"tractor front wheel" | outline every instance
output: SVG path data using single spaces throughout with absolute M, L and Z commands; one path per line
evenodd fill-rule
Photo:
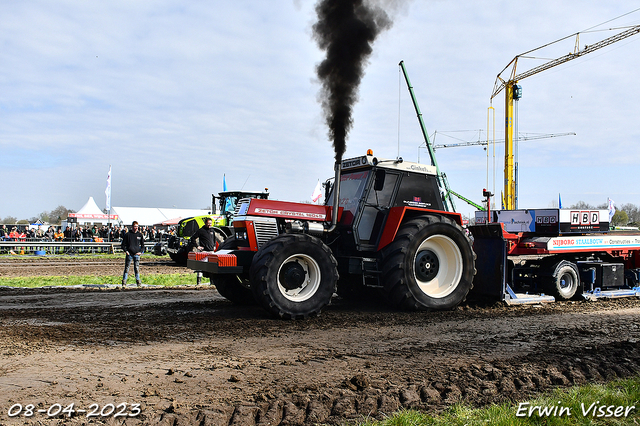
M 248 305 L 255 304 L 255 300 L 252 291 L 251 292 L 249 278 L 247 274 L 216 274 L 210 277 L 210 283 L 215 286 L 219 294 L 232 302 L 239 305 Z M 231 236 L 218 245 L 220 235 L 216 232 L 216 242 L 217 250 L 237 249 L 238 245 L 235 236 Z
M 337 263 L 330 249 L 319 238 L 305 234 L 286 234 L 275 238 L 260 248 L 254 257 L 250 270 L 251 289 L 257 302 L 274 316 L 286 319 L 300 319 L 316 315 L 329 303 L 335 291 L 338 278 Z
M 428 215 L 409 220 L 400 227 L 394 241 L 382 250 L 382 278 L 387 298 L 395 308 L 406 310 L 435 309 L 440 310 L 452 308 L 463 302 L 472 286 L 472 281 L 475 274 L 474 255 L 470 242 L 460 226 L 445 216 Z

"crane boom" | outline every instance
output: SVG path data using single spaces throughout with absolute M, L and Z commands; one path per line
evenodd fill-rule
M 523 79 L 585 55 L 637 34 L 640 32 L 640 25 L 636 25 L 621 32 L 591 45 L 585 46 L 581 51 L 578 46 L 579 32 L 516 56 L 497 76 L 491 98 L 491 102 L 503 89 L 505 93 L 505 155 L 504 178 L 504 188 L 503 197 L 505 210 L 515 210 L 516 198 L 516 183 L 514 161 L 514 141 L 513 137 L 514 115 L 514 99 L 519 99 L 516 95 L 518 88 L 516 83 Z M 576 47 L 573 52 L 552 60 L 516 75 L 518 59 L 530 53 L 560 41 L 576 36 Z M 501 76 L 511 65 L 512 67 L 509 79 L 505 80 Z
M 622 32 L 585 47 L 581 50 L 577 49 L 573 52 L 558 58 L 552 60 L 516 75 L 517 63 L 518 59 L 526 55 L 549 45 L 548 44 L 518 55 L 498 74 L 491 97 L 491 100 L 496 96 L 506 87 L 509 82 L 518 82 L 525 78 L 580 57 L 637 34 L 640 32 L 640 25 L 636 25 Z M 513 63 L 513 67 L 511 73 L 511 77 L 506 81 L 501 78 L 502 73 Z M 581 33 L 576 33 L 556 41 L 555 43 L 576 36 L 576 48 L 578 38 Z
M 479 140 L 477 141 L 473 141 L 457 143 L 445 144 L 433 144 L 433 149 L 448 148 L 455 147 L 478 146 L 485 146 L 489 143 L 485 140 Z M 528 136 L 519 136 L 518 141 L 533 140 L 567 136 L 576 135 L 576 132 L 566 132 L 568 133 L 548 134 Z M 503 139 L 492 141 L 498 143 L 503 143 L 506 141 Z
M 443 200 L 445 209 L 449 210 L 449 204 L 451 207 L 451 211 L 455 211 L 455 204 L 451 195 L 455 196 L 480 210 L 484 211 L 486 209 L 463 196 L 451 190 L 445 173 L 440 171 L 436 160 L 434 147 L 429 138 L 426 127 L 423 120 L 421 111 L 420 110 L 406 69 L 403 61 L 400 61 L 399 65 L 404 75 L 414 106 L 421 128 L 425 143 L 430 155 L 431 164 L 436 168 L 438 182 L 443 193 Z
M 399 65 L 404 75 L 407 86 L 410 93 L 417 116 L 426 145 L 429 151 L 431 163 L 436 169 L 438 183 L 441 189 L 444 193 L 443 200 L 446 211 L 449 210 L 449 204 L 451 207 L 451 211 L 455 211 L 455 204 L 449 191 L 448 182 L 444 173 L 441 173 L 436 160 L 435 153 L 427 132 L 426 126 L 423 120 L 421 112 L 411 84 L 403 61 L 400 61 Z

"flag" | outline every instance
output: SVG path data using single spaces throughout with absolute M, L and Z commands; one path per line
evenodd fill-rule
M 560 193 L 559 194 L 558 199 L 559 209 L 562 209 L 562 205 Z
M 110 165 L 108 174 L 107 178 L 107 182 L 105 191 L 106 199 L 106 210 L 109 211 L 111 210 L 111 165 Z
M 322 197 L 321 184 L 319 180 L 318 180 L 317 184 L 312 194 L 311 198 L 313 202 L 318 202 L 318 200 Z
M 612 221 L 612 219 L 616 211 L 614 204 L 614 201 L 610 199 L 608 199 L 609 220 L 610 224 Z
M 223 191 L 227 191 L 226 179 L 226 175 L 224 173 L 223 175 Z

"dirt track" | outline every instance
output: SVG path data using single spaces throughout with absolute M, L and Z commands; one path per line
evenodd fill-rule
M 270 319 L 259 308 L 234 306 L 221 298 L 214 289 L 206 287 L 179 289 L 78 289 L 0 290 L 0 424 L 87 424 L 87 413 L 49 419 L 46 410 L 75 403 L 74 409 L 88 409 L 94 402 L 101 409 L 109 404 L 140 403 L 141 414 L 126 419 L 126 424 L 270 425 L 333 424 L 366 416 L 380 417 L 404 406 L 434 412 L 461 400 L 479 405 L 511 399 L 522 399 L 549 388 L 629 376 L 640 372 L 640 299 L 623 299 L 611 301 L 559 303 L 546 306 L 509 307 L 469 303 L 451 312 L 411 313 L 393 312 L 382 306 L 352 306 L 337 298 L 320 317 L 302 322 L 288 322 Z M 36 404 L 34 416 L 7 417 L 13 404 Z M 93 273 L 120 273 L 121 263 L 93 267 Z M 109 424 L 122 424 L 124 418 L 111 415 L 91 419 Z M 17 267 L 0 262 L 0 275 L 7 276 Z M 175 267 L 155 264 L 144 266 L 179 273 Z M 74 264 L 67 262 L 65 274 L 74 274 Z M 127 404 L 125 414 L 134 409 Z

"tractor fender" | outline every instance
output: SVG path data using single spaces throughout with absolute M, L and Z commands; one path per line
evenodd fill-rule
M 218 232 L 219 234 L 224 236 L 225 239 L 229 237 L 234 234 L 233 233 L 232 228 L 227 226 L 212 226 L 213 230 Z
M 387 218 L 382 235 L 377 248 L 378 251 L 390 244 L 394 240 L 401 225 L 408 220 L 426 214 L 446 216 L 452 220 L 457 224 L 462 226 L 462 216 L 460 213 L 437 210 L 426 209 L 417 207 L 399 206 L 390 209 Z

